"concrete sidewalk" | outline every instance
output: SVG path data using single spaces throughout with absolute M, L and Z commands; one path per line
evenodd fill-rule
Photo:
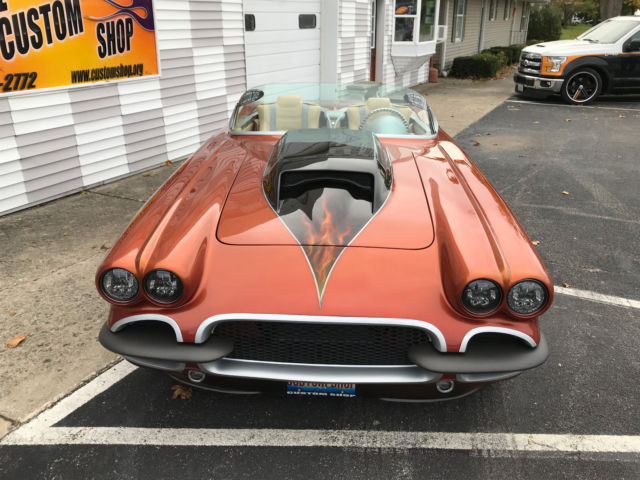
M 117 360 L 117 356 L 103 349 L 97 342 L 97 334 L 107 315 L 108 305 L 97 294 L 94 283 L 95 271 L 109 249 L 145 201 L 178 167 L 174 165 L 162 167 L 36 207 L 0 218 L 0 243 L 3 247 L 0 264 L 0 438 L 14 425 L 24 422 L 52 402 L 70 392 L 97 372 Z M 443 79 L 437 84 L 422 85 L 416 88 L 425 95 L 444 129 L 451 135 L 456 134 L 503 102 L 514 91 L 511 76 L 505 79 L 484 81 Z M 16 348 L 10 349 L 4 343 L 16 335 L 26 335 L 26 340 Z

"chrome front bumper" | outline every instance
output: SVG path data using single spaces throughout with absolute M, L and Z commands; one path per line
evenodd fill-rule
M 516 88 L 518 91 L 518 86 L 522 85 L 522 92 L 526 88 L 551 92 L 555 93 L 559 93 L 565 79 L 558 79 L 544 78 L 516 73 L 514 76 L 514 81 L 516 84 Z

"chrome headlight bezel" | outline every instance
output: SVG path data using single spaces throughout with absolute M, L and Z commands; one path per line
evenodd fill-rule
M 145 275 L 143 282 L 144 291 L 148 298 L 154 302 L 165 305 L 175 303 L 181 299 L 184 291 L 183 283 L 178 275 L 167 269 L 154 269 Z M 160 280 L 159 275 L 165 276 L 162 280 L 166 285 L 166 282 L 175 283 L 173 296 L 159 296 L 157 291 L 153 291 L 159 287 L 153 283 Z
M 100 290 L 109 300 L 115 303 L 124 304 L 132 302 L 138 297 L 140 290 L 140 286 L 137 278 L 133 273 L 125 269 L 118 267 L 107 269 L 100 277 Z M 132 284 L 130 288 L 135 290 L 130 296 L 124 297 L 115 295 L 112 288 L 110 286 L 116 275 L 122 275 L 124 271 L 124 274 Z
M 479 316 L 487 316 L 497 311 L 502 303 L 503 295 L 502 289 L 498 283 L 493 280 L 485 278 L 479 278 L 469 282 L 463 289 L 461 295 L 461 303 L 465 311 L 472 315 Z M 480 288 L 489 294 L 489 302 L 485 307 L 481 306 L 479 307 L 470 303 L 470 290 L 475 290 L 476 295 L 478 295 Z M 493 290 L 493 294 L 488 292 L 489 289 Z
M 558 73 L 562 67 L 562 65 L 566 62 L 567 58 L 566 56 L 547 56 L 546 58 L 549 63 L 551 63 L 551 67 L 546 67 L 546 71 L 550 73 Z
M 548 305 L 550 296 L 547 287 L 539 280 L 528 278 L 530 279 L 524 279 L 517 282 L 511 286 L 507 293 L 506 304 L 510 312 L 515 315 L 521 317 L 531 317 L 539 314 Z M 526 284 L 532 284 L 538 287 L 538 291 L 541 295 L 541 301 L 537 307 L 524 311 L 520 311 L 514 308 L 514 296 L 517 288 L 522 288 Z

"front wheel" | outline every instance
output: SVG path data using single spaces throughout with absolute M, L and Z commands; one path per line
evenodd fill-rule
M 588 68 L 583 68 L 571 73 L 562 85 L 561 94 L 563 100 L 567 103 L 575 105 L 584 105 L 593 102 L 600 94 L 602 90 L 602 80 L 599 74 L 595 70 Z

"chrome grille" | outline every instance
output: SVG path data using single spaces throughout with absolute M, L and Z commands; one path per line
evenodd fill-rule
M 541 69 L 542 57 L 540 54 L 528 53 L 523 52 L 520 58 L 519 69 L 519 73 L 539 74 Z
M 428 334 L 424 330 L 410 327 L 379 325 L 325 324 L 247 321 L 227 321 L 216 326 L 213 335 L 232 339 L 235 350 L 226 358 L 270 362 L 334 365 L 413 365 L 407 355 L 410 346 L 429 343 Z

